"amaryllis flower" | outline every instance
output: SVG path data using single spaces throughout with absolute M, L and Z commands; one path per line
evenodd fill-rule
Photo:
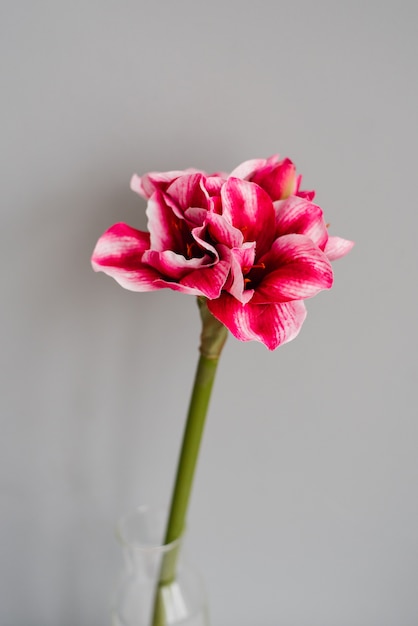
M 92 259 L 94 269 L 111 275 L 125 288 L 136 291 L 148 291 L 165 288 L 207 298 L 207 305 L 212 314 L 228 328 L 234 336 L 243 341 L 259 340 L 271 350 L 294 338 L 298 333 L 306 316 L 304 300 L 332 286 L 333 276 L 330 261 L 345 255 L 352 248 L 353 242 L 329 236 L 321 208 L 312 202 L 314 192 L 299 191 L 301 177 L 296 175 L 294 165 L 288 158 L 280 161 L 277 155 L 266 159 L 258 159 L 244 162 L 230 174 L 217 173 L 209 176 L 196 170 L 156 172 L 141 177 L 133 176 L 131 188 L 147 199 L 148 232 L 139 231 L 125 224 L 115 224 L 98 241 Z

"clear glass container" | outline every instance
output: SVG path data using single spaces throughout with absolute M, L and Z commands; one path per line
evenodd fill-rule
M 200 575 L 188 563 L 183 554 L 182 538 L 168 545 L 161 545 L 167 516 L 149 507 L 139 507 L 135 512 L 121 519 L 117 527 L 117 536 L 121 544 L 124 556 L 125 568 L 116 590 L 112 604 L 112 626 L 209 626 L 206 596 Z

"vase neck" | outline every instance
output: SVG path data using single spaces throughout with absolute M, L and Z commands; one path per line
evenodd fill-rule
M 175 567 L 183 541 L 183 537 L 166 545 L 162 544 L 166 522 L 166 515 L 162 512 L 145 507 L 140 507 L 131 514 L 121 519 L 117 526 L 117 537 L 122 547 L 126 564 L 129 570 L 133 570 L 138 574 L 142 573 L 148 577 L 159 576 L 163 582 L 170 583 L 173 577 Z

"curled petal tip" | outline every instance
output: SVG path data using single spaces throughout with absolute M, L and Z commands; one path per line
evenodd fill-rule
M 355 244 L 355 242 L 353 241 L 334 236 L 330 236 L 325 247 L 324 251 L 329 260 L 333 261 L 343 257 L 351 251 Z
M 137 193 L 143 197 L 146 197 L 145 194 L 142 184 L 142 179 L 137 174 L 133 174 L 130 181 L 130 189 L 136 193 Z

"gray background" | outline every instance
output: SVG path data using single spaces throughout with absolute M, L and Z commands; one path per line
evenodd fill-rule
M 1 2 L 2 126 L 2 217 L 1 226 L 2 341 L 0 626 L 103 626 L 108 623 L 108 596 L 122 559 L 112 532 L 116 518 L 143 502 L 167 504 L 197 355 L 198 318 L 193 298 L 170 292 L 132 294 L 90 268 L 90 254 L 99 235 L 116 220 L 145 228 L 144 202 L 129 190 L 130 174 L 190 166 L 226 171 L 245 159 L 279 153 L 290 156 L 304 175 L 304 188 L 315 188 L 333 233 L 357 241 L 352 254 L 335 264 L 335 288 L 308 302 L 309 315 L 298 339 L 271 354 L 260 344 L 242 344 L 231 337 L 223 354 L 200 459 L 189 518 L 189 551 L 206 578 L 214 626 L 415 626 L 418 622 L 418 487 L 416 391 L 417 305 L 417 5 L 412 2 L 46 2 Z

